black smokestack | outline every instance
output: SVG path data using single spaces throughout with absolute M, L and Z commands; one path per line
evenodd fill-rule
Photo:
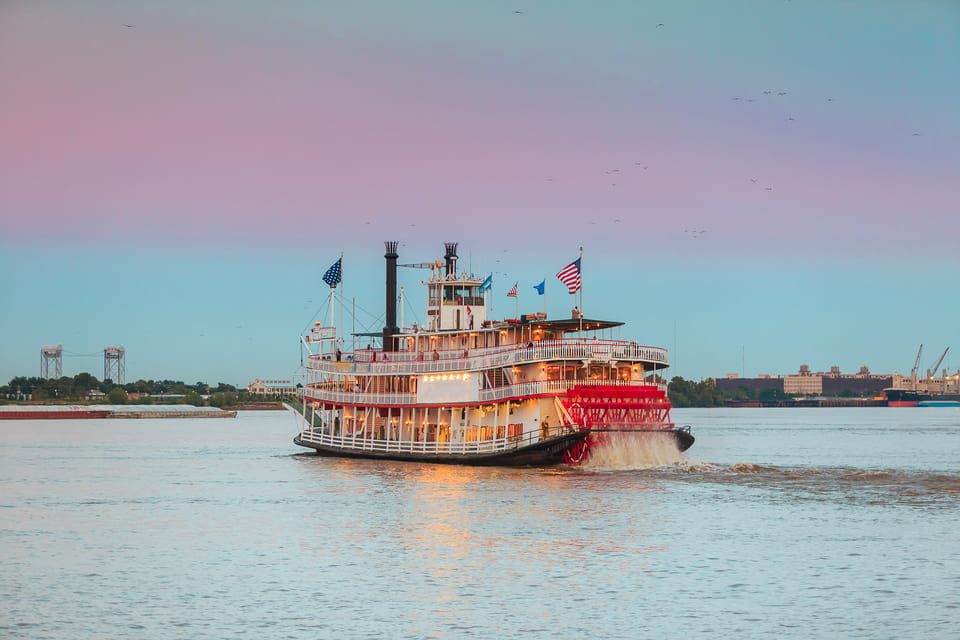
M 455 276 L 456 274 L 457 250 L 458 244 L 457 242 L 446 242 L 444 243 L 446 251 L 445 255 L 446 265 L 446 271 L 445 269 L 446 276 Z
M 383 329 L 383 351 L 394 351 L 393 336 L 399 332 L 396 319 L 397 297 L 397 279 L 398 241 L 385 241 L 386 251 L 385 255 L 386 263 L 386 325 Z

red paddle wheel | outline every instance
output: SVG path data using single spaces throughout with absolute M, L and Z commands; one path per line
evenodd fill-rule
M 578 386 L 571 389 L 560 400 L 573 422 L 582 430 L 597 430 L 563 452 L 564 463 L 579 466 L 589 455 L 590 449 L 605 442 L 603 431 L 672 431 L 674 426 L 670 419 L 671 404 L 667 398 L 665 391 L 656 386 L 604 385 L 600 386 Z

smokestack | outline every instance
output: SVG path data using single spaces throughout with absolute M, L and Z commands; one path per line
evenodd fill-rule
M 400 332 L 396 322 L 397 294 L 397 279 L 398 241 L 385 241 L 386 277 L 386 325 L 383 329 L 383 351 L 393 351 L 395 346 L 392 337 Z
M 446 265 L 446 276 L 455 276 L 456 274 L 457 250 L 458 244 L 457 242 L 446 242 L 444 243 L 446 251 L 445 255 Z

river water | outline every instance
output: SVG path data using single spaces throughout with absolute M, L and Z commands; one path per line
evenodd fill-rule
M 283 412 L 242 412 L 236 419 L 0 421 L 0 638 L 716 638 L 960 638 L 960 411 L 953 409 L 788 409 L 674 410 L 675 421 L 692 426 L 698 442 L 682 457 L 628 455 L 581 469 L 501 469 L 330 459 L 302 453 L 292 442 L 296 422 Z

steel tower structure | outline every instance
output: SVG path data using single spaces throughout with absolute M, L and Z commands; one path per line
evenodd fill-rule
M 104 380 L 112 380 L 114 384 L 121 385 L 125 384 L 125 366 L 124 362 L 125 350 L 123 346 L 109 346 L 104 348 Z
M 41 347 L 41 377 L 45 379 L 59 379 L 62 375 L 62 345 L 46 346 Z

